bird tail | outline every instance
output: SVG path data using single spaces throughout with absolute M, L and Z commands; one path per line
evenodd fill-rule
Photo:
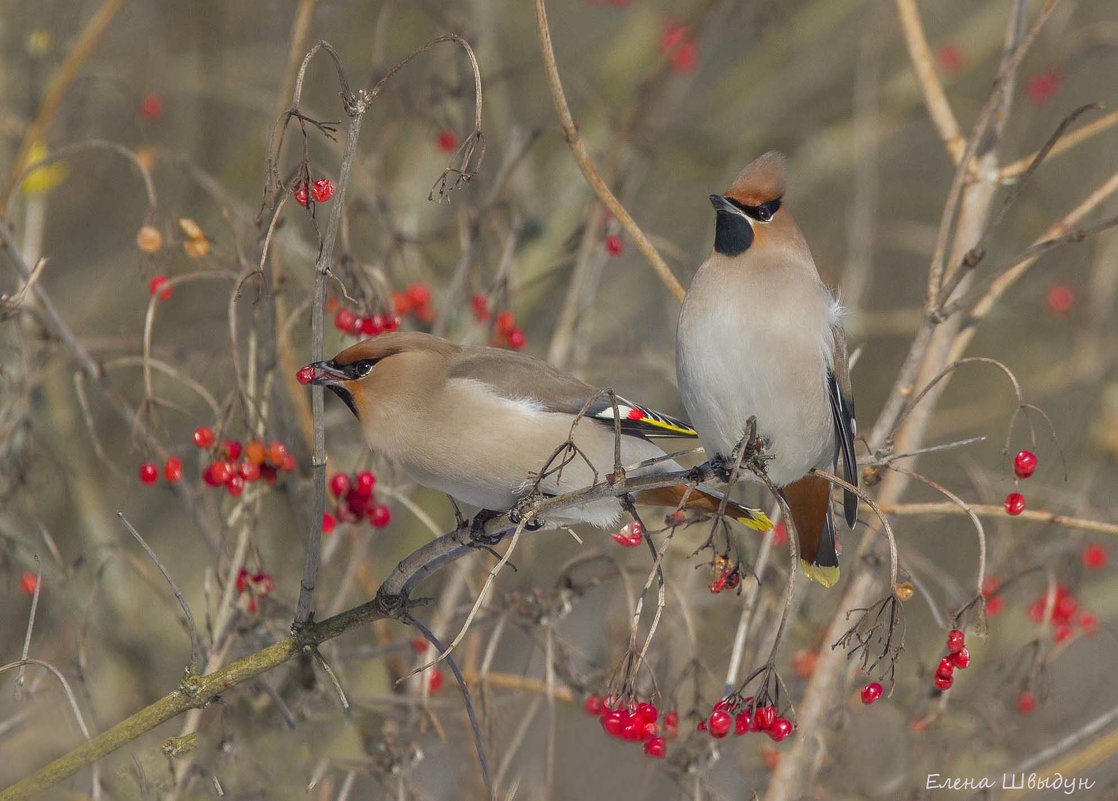
M 686 493 L 687 499 L 684 508 L 713 514 L 718 511 L 723 500 L 723 495 L 715 490 L 702 488 L 693 488 L 687 493 L 687 485 L 681 484 L 644 491 L 636 496 L 637 501 L 645 504 L 669 507 L 678 507 Z M 726 503 L 726 514 L 747 527 L 763 532 L 773 529 L 773 523 L 762 510 L 748 507 L 728 499 Z
M 783 487 L 782 491 L 788 504 L 798 536 L 802 570 L 808 578 L 828 588 L 834 585 L 839 577 L 839 570 L 836 538 L 830 498 L 831 494 L 830 483 L 824 479 L 811 474 Z

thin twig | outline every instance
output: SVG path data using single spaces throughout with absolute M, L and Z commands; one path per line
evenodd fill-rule
M 127 519 L 122 512 L 118 511 L 117 515 L 127 530 L 141 546 L 159 570 L 170 587 L 178 602 L 184 614 L 191 640 L 190 672 L 197 673 L 201 664 L 202 648 L 193 615 L 182 592 L 162 562 L 140 534 Z
M 544 0 L 535 0 L 537 31 L 549 89 L 566 140 L 583 175 L 599 198 L 609 209 L 635 243 L 665 287 L 680 301 L 684 299 L 685 291 L 657 250 L 616 196 L 598 175 L 571 113 L 563 90 L 551 41 Z

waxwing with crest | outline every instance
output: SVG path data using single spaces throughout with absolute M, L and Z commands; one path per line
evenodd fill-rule
M 820 277 L 806 242 L 784 201 L 787 168 L 783 155 L 770 151 L 746 166 L 724 193 L 709 196 L 716 213 L 714 250 L 696 274 L 682 305 L 677 335 L 677 376 L 683 404 L 706 450 L 712 459 L 731 460 L 745 433 L 749 417 L 756 417 L 758 435 L 765 441 L 766 472 L 786 497 L 797 530 L 804 573 L 828 588 L 839 578 L 838 557 L 829 481 L 810 473 L 817 468 L 835 472 L 841 454 L 844 480 L 857 486 L 857 468 L 853 442 L 856 431 L 841 308 Z M 848 490 L 843 497 L 844 518 L 852 529 L 857 520 L 858 497 Z
M 429 334 L 400 332 L 383 334 L 348 347 L 330 360 L 307 365 L 314 383 L 324 385 L 341 398 L 358 419 L 367 446 L 396 464 L 420 484 L 442 491 L 457 500 L 494 513 L 512 509 L 537 481 L 543 494 L 555 495 L 587 487 L 615 471 L 615 403 L 607 394 L 528 355 L 490 347 L 463 347 Z M 650 438 L 695 438 L 695 431 L 686 423 L 617 396 L 616 416 L 620 418 L 620 462 L 631 477 L 684 470 Z M 674 507 L 686 497 L 686 507 L 712 513 L 723 499 L 719 493 L 682 484 L 637 494 L 637 503 Z M 608 498 L 558 512 L 554 518 L 538 522 L 551 526 L 587 523 L 603 528 L 616 525 L 624 512 L 617 498 Z M 773 525 L 763 513 L 729 501 L 726 514 L 755 529 L 767 530 Z M 571 438 L 578 451 L 566 459 L 561 453 Z M 630 470 L 653 459 L 661 460 Z

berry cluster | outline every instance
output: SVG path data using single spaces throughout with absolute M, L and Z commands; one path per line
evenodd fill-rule
M 192 440 L 196 447 L 203 450 L 212 450 L 214 458 L 203 470 L 202 477 L 205 484 L 212 487 L 224 487 L 231 496 L 242 495 L 246 483 L 252 483 L 262 479 L 270 485 L 275 485 L 279 472 L 293 472 L 297 466 L 295 459 L 281 442 L 273 441 L 267 444 L 260 440 L 253 440 L 243 444 L 235 440 L 224 440 L 218 447 L 213 429 L 207 426 L 200 426 L 193 431 Z M 162 473 L 165 481 L 172 484 L 181 482 L 183 474 L 183 464 L 180 458 L 171 456 L 164 462 Z M 139 467 L 139 479 L 143 484 L 152 485 L 158 482 L 160 471 L 156 464 L 148 462 Z
M 496 336 L 493 344 L 497 346 L 506 345 L 511 348 L 518 350 L 524 348 L 526 341 L 524 333 L 517 325 L 516 317 L 509 311 L 505 310 L 498 313 L 495 319 L 495 328 Z
M 258 598 L 270 595 L 274 589 L 274 581 L 270 574 L 263 572 L 252 574 L 243 566 L 238 573 L 235 582 L 235 586 L 239 595 L 239 602 L 248 613 L 253 614 L 258 610 Z
M 435 313 L 431 306 L 432 292 L 429 285 L 424 282 L 414 282 L 403 292 L 393 292 L 393 301 L 396 314 L 401 317 L 411 315 L 420 323 L 428 325 L 434 321 Z
M 309 189 L 305 183 L 300 181 L 294 187 L 293 194 L 297 203 L 305 208 L 309 208 L 311 199 L 315 203 L 324 203 L 331 199 L 335 190 L 333 182 L 328 178 L 323 177 L 313 181 Z
M 643 537 L 643 525 L 638 521 L 631 521 L 618 531 L 611 534 L 612 539 L 619 545 L 623 547 L 634 547 L 641 544 Z
M 693 72 L 698 67 L 698 50 L 693 33 L 689 27 L 677 22 L 670 22 L 664 26 L 661 34 L 660 47 L 661 53 L 669 58 L 675 71 L 682 74 Z
M 741 572 L 738 565 L 731 566 L 729 561 L 725 556 L 719 555 L 714 558 L 712 566 L 716 578 L 709 586 L 709 591 L 714 594 L 720 594 L 724 589 L 737 590 L 741 584 Z
M 770 704 L 756 704 L 751 696 L 737 704 L 730 698 L 724 698 L 715 703 L 709 717 L 698 722 L 697 731 L 707 731 L 714 738 L 721 739 L 727 736 L 732 729 L 735 736 L 740 736 L 750 732 L 767 734 L 773 741 L 779 742 L 786 738 L 794 730 L 794 724 L 789 720 L 781 716 L 777 707 Z
M 386 505 L 377 503 L 374 493 L 376 477 L 371 471 L 365 470 L 354 474 L 336 473 L 331 476 L 329 483 L 329 491 L 337 500 L 334 513 L 325 513 L 323 517 L 323 533 L 328 534 L 333 531 L 338 521 L 353 523 L 366 519 L 371 526 L 378 529 L 388 526 L 392 517 L 390 508 Z
M 1036 455 L 1032 451 L 1023 450 L 1018 452 L 1014 460 L 1014 472 L 1018 479 L 1027 479 L 1033 475 L 1038 463 Z M 1008 494 L 1005 499 L 1004 504 L 1007 514 L 1013 516 L 1020 515 L 1026 508 L 1025 497 L 1020 493 L 1015 491 Z
M 171 297 L 173 291 L 173 287 L 169 285 L 169 280 L 167 276 L 163 274 L 158 274 L 152 278 L 149 284 L 149 291 L 151 295 L 158 295 L 160 300 L 165 301 Z
M 364 338 L 376 336 L 382 333 L 392 332 L 399 329 L 399 318 L 394 315 L 377 314 L 366 316 L 362 316 L 348 308 L 342 307 L 336 309 L 334 316 L 334 326 L 338 331 L 356 338 Z M 336 299 L 332 302 L 336 304 Z
M 935 687 L 944 692 L 953 685 L 955 669 L 967 669 L 970 664 L 970 655 L 965 643 L 965 633 L 958 629 L 952 629 L 948 634 L 946 642 L 947 654 L 940 661 L 935 672 L 934 681 Z
M 666 737 L 675 737 L 678 732 L 679 717 L 677 712 L 671 710 L 665 714 L 661 728 L 658 708 L 650 702 L 638 702 L 620 703 L 615 696 L 600 697 L 593 694 L 584 699 L 584 708 L 587 713 L 598 717 L 602 728 L 609 736 L 628 741 L 644 743 L 644 751 L 649 757 L 662 758 L 666 756 Z
M 1061 643 L 1071 638 L 1078 628 L 1086 635 L 1094 634 L 1097 628 L 1097 618 L 1094 613 L 1080 608 L 1076 599 L 1064 585 L 1057 585 L 1050 622 L 1054 642 Z M 1029 605 L 1028 614 L 1033 621 L 1039 623 L 1044 621 L 1048 599 L 1047 593 L 1043 593 Z
M 444 684 L 444 674 L 438 667 L 431 668 L 424 672 L 428 680 L 428 689 L 431 694 L 437 694 Z M 430 644 L 421 637 L 417 636 L 410 639 L 410 644 L 413 651 L 418 654 L 422 654 L 428 651 Z

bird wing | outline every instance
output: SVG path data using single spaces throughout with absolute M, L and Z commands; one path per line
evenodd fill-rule
M 857 432 L 853 399 L 848 368 L 846 338 L 841 324 L 836 324 L 833 328 L 835 347 L 833 368 L 828 372 L 827 385 L 838 447 L 842 454 L 843 468 L 843 478 L 854 487 L 858 487 L 858 474 L 854 443 L 854 438 Z M 844 490 L 844 516 L 849 527 L 853 528 L 857 520 L 858 506 L 858 496 L 850 490 Z
M 512 400 L 530 400 L 546 410 L 575 416 L 579 414 L 613 428 L 614 422 L 614 402 L 608 394 L 533 357 L 512 351 L 494 348 L 465 349 L 454 360 L 449 377 L 475 380 L 485 384 L 497 395 Z M 622 433 L 644 437 L 669 437 L 696 438 L 696 432 L 687 422 L 614 395 Z

